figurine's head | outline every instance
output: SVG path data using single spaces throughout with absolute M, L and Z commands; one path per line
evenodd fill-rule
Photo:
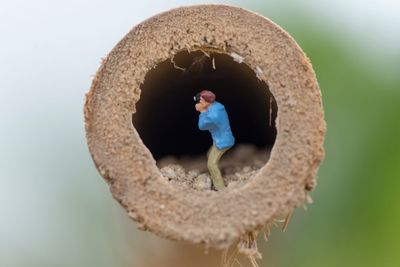
M 207 103 L 211 103 L 210 104 L 214 102 L 216 97 L 214 93 L 212 91 L 206 90 L 204 90 L 200 92 L 200 97 L 204 99 Z
M 212 92 L 207 90 L 203 90 L 194 97 L 196 104 L 195 106 L 197 111 L 203 112 L 207 110 L 210 105 L 214 102 L 216 97 L 214 93 Z

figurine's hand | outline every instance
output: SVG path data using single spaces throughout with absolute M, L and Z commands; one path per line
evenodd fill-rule
M 202 107 L 200 103 L 196 103 L 198 104 L 195 104 L 195 109 L 200 112 L 202 111 Z

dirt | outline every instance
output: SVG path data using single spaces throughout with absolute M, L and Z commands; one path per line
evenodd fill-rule
M 269 149 L 262 149 L 250 144 L 238 144 L 226 152 L 222 157 L 219 163 L 220 169 L 227 187 L 230 188 L 238 187 L 243 185 L 257 173 L 259 169 L 265 165 L 269 157 Z M 163 176 L 169 180 L 171 184 L 185 188 L 189 188 L 200 191 L 211 190 L 211 181 L 207 166 L 207 159 L 206 154 L 195 157 L 183 157 L 179 158 L 171 156 L 160 159 L 157 163 Z

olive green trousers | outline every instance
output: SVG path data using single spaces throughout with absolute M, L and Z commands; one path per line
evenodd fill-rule
M 208 158 L 207 162 L 207 166 L 210 173 L 213 185 L 216 190 L 219 190 L 225 187 L 225 184 L 221 174 L 221 172 L 218 166 L 218 163 L 220 159 L 225 152 L 230 149 L 230 147 L 222 149 L 219 149 L 213 144 L 210 148 L 207 153 L 207 158 Z

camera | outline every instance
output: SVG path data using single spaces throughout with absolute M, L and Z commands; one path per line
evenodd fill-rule
M 200 102 L 200 93 L 196 94 L 193 98 L 196 104 Z

